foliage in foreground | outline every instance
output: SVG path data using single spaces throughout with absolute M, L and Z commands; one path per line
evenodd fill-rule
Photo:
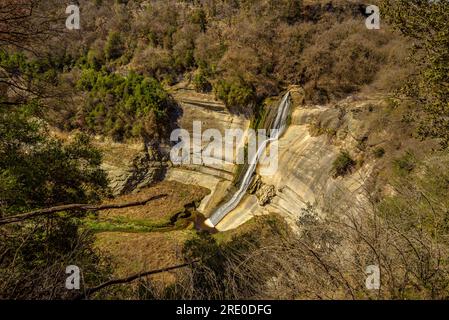
M 186 243 L 184 253 L 186 260 L 200 258 L 201 262 L 178 274 L 178 280 L 174 285 L 162 290 L 150 282 L 142 282 L 139 293 L 141 298 L 174 299 L 449 299 L 449 224 L 448 219 L 449 199 L 449 178 L 447 170 L 449 158 L 447 154 L 437 154 L 423 161 L 406 175 L 396 175 L 390 181 L 394 193 L 379 202 L 368 198 L 362 200 L 342 190 L 327 198 L 326 215 L 319 214 L 312 204 L 303 209 L 297 222 L 299 233 L 292 233 L 282 220 L 272 217 L 260 218 L 258 227 L 235 235 L 230 241 L 218 242 L 211 235 L 201 234 Z M 367 266 L 380 266 L 381 286 L 379 290 L 370 290 L 366 288 Z
M 100 169 L 101 154 L 91 146 L 86 136 L 77 136 L 71 143 L 64 143 L 48 136 L 40 122 L 31 117 L 27 107 L 0 109 L 0 134 L 2 138 L 0 145 L 0 204 L 1 216 L 7 216 L 34 209 L 61 204 L 95 202 L 106 195 L 107 182 L 105 173 Z M 65 268 L 70 265 L 76 265 L 83 269 L 84 282 L 88 282 L 103 277 L 103 267 L 100 257 L 92 248 L 93 238 L 90 232 L 81 228 L 81 213 L 69 214 L 61 213 L 56 216 L 39 218 L 14 225 L 8 225 L 0 227 L 0 298 L 19 299 L 36 299 L 67 298 L 71 293 L 64 288 L 65 278 Z

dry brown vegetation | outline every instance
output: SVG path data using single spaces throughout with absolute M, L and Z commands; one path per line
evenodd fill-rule
M 83 23 L 82 32 L 75 43 L 73 34 L 69 34 L 58 50 L 52 54 L 54 59 L 70 61 L 68 80 L 76 82 L 79 76 L 80 69 L 91 68 L 98 69 L 105 68 L 110 71 L 125 75 L 131 71 L 157 79 L 171 85 L 201 73 L 201 90 L 211 84 L 215 93 L 233 110 L 246 111 L 266 97 L 275 95 L 289 85 L 296 84 L 305 87 L 307 101 L 319 103 L 341 98 L 371 85 L 378 91 L 394 89 L 413 70 L 406 60 L 407 42 L 387 27 L 374 31 L 365 29 L 363 6 L 359 1 L 301 1 L 291 0 L 273 1 L 269 0 L 249 1 L 197 1 L 191 2 L 171 0 L 136 1 L 120 4 L 112 0 L 104 0 L 100 5 L 86 1 L 80 1 Z M 114 50 L 117 54 L 111 57 L 107 50 Z M 74 110 L 64 116 L 73 116 Z
M 164 233 L 153 232 L 147 233 L 102 232 L 97 235 L 96 246 L 97 248 L 111 257 L 116 266 L 113 276 L 118 277 L 146 270 L 151 270 L 173 265 L 182 262 L 182 257 L 180 253 L 184 242 L 193 234 L 193 231 L 182 230 Z M 162 279 L 174 281 L 172 275 L 162 274 Z
M 201 257 L 203 262 L 178 273 L 178 282 L 167 289 L 162 289 L 150 281 L 141 285 L 150 292 L 142 297 L 198 299 L 413 299 L 447 299 L 449 292 L 449 278 L 447 224 L 445 218 L 448 206 L 447 199 L 447 173 L 430 184 L 425 179 L 444 169 L 437 159 L 430 159 L 423 165 L 421 173 L 397 180 L 393 187 L 396 195 L 385 198 L 380 203 L 376 200 L 355 201 L 343 190 L 328 197 L 329 207 L 325 218 L 318 216 L 312 206 L 301 213 L 298 221 L 301 231 L 299 235 L 291 233 L 281 220 L 275 217 L 263 217 L 250 228 L 219 244 L 205 234 L 187 242 L 184 253 L 188 257 Z M 371 265 L 379 265 L 381 273 L 381 286 L 379 290 L 368 290 L 365 284 L 367 277 L 366 268 Z
M 124 195 L 106 203 L 116 203 L 138 201 L 152 196 L 163 195 L 167 196 L 148 203 L 147 205 L 138 207 L 107 211 L 102 212 L 99 218 L 114 217 L 121 217 L 138 219 L 153 220 L 169 219 L 178 212 L 183 212 L 186 206 L 199 203 L 210 191 L 199 186 L 191 185 L 187 185 L 174 181 L 162 181 L 152 186 L 145 188 L 134 194 Z

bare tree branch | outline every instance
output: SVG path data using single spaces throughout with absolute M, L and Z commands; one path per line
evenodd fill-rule
M 81 294 L 76 297 L 75 296 L 75 300 L 85 299 L 92 295 L 93 293 L 97 292 L 106 287 L 119 284 L 124 284 L 129 283 L 137 279 L 151 275 L 170 271 L 187 267 L 192 265 L 200 261 L 199 259 L 182 264 L 163 268 L 144 272 L 137 273 L 127 277 L 110 280 L 99 285 L 95 287 L 88 288 Z
M 148 202 L 163 198 L 167 196 L 167 194 L 160 194 L 162 195 L 153 196 L 149 198 L 139 201 L 125 203 L 113 204 L 98 205 L 80 204 L 71 204 L 36 210 L 30 212 L 17 215 L 13 216 L 5 217 L 0 219 L 0 225 L 4 225 L 19 222 L 33 218 L 41 216 L 46 216 L 54 214 L 59 212 L 66 211 L 102 211 L 110 209 L 118 209 L 137 206 L 141 206 L 147 204 Z

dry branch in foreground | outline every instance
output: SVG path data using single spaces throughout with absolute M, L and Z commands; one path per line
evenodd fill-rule
M 45 216 L 53 214 L 64 211 L 73 211 L 77 210 L 86 211 L 102 211 L 112 209 L 119 209 L 124 208 L 144 205 L 151 201 L 166 197 L 168 194 L 160 194 L 162 195 L 153 196 L 149 198 L 139 201 L 123 203 L 115 204 L 96 205 L 84 204 L 71 204 L 52 207 L 43 209 L 35 210 L 30 212 L 12 216 L 0 218 L 0 225 L 4 225 L 19 222 L 33 218 L 41 216 Z
M 86 299 L 94 293 L 99 291 L 102 289 L 113 285 L 129 283 L 137 279 L 151 275 L 170 271 L 187 267 L 193 265 L 201 260 L 195 260 L 190 262 L 178 265 L 153 270 L 139 273 L 123 278 L 113 279 L 103 283 L 95 287 L 85 289 L 83 293 L 74 298 L 75 300 Z

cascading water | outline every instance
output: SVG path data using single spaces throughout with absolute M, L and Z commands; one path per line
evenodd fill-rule
M 272 126 L 269 138 L 263 141 L 260 145 L 256 153 L 250 162 L 239 189 L 232 197 L 231 199 L 216 210 L 205 222 L 205 224 L 211 227 L 215 227 L 227 214 L 237 207 L 247 190 L 253 178 L 253 176 L 260 158 L 269 143 L 278 139 L 284 132 L 286 128 L 286 123 L 291 103 L 290 94 L 289 91 L 283 98 L 278 108 L 277 114 Z

